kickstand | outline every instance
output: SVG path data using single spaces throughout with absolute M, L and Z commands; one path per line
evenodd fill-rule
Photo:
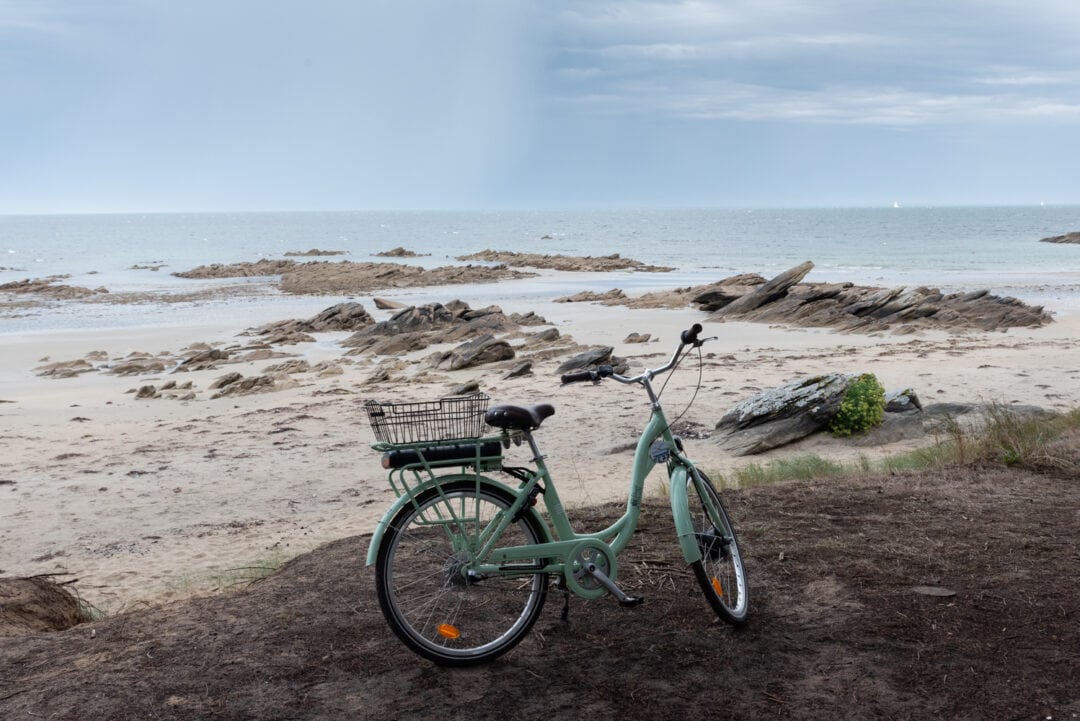
M 568 622 L 569 608 L 570 596 L 570 592 L 563 579 L 560 579 L 561 583 L 559 584 L 564 594 L 564 602 L 560 617 L 563 622 Z

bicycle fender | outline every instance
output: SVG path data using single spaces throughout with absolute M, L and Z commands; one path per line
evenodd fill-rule
M 427 490 L 443 483 L 465 480 L 470 481 L 477 481 L 477 475 L 472 473 L 441 475 L 410 488 L 410 493 L 400 496 L 387 510 L 378 523 L 369 544 L 365 565 L 370 566 L 375 564 L 377 557 L 378 549 L 386 530 L 395 516 L 406 504 L 411 503 L 413 498 L 418 496 Z M 487 476 L 480 476 L 480 482 L 498 487 L 512 495 L 516 495 L 516 490 L 499 481 L 493 479 Z M 534 508 L 528 508 L 527 512 L 537 514 Z M 546 524 L 541 523 L 542 527 L 547 528 Z
M 693 523 L 690 515 L 688 491 L 688 469 L 683 466 L 676 466 L 669 474 L 670 497 L 673 517 L 679 544 L 686 562 L 690 564 L 701 560 L 701 551 L 694 533 Z

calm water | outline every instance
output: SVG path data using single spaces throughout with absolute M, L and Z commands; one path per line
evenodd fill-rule
M 622 211 L 273 213 L 50 216 L 0 216 L 0 282 L 64 274 L 73 276 L 66 283 L 122 291 L 183 291 L 195 283 L 168 275 L 197 265 L 283 257 L 285 252 L 315 248 L 347 251 L 349 260 L 371 260 L 374 253 L 400 246 L 431 256 L 412 261 L 432 266 L 456 262 L 452 257 L 488 248 L 576 255 L 620 255 L 678 268 L 677 273 L 594 278 L 587 287 L 574 278 L 573 289 L 622 287 L 629 292 L 706 282 L 744 271 L 770 275 L 809 259 L 817 266 L 808 279 L 882 285 L 933 285 L 949 291 L 984 288 L 1070 312 L 1080 308 L 1080 246 L 1039 243 L 1038 239 L 1080 229 L 1080 206 L 1052 207 L 711 210 L 626 210 Z M 0 333 L 61 327 L 127 325 L 140 322 L 130 308 L 70 303 L 52 313 L 0 317 Z M 563 291 L 562 284 L 549 282 L 481 292 L 490 297 L 508 293 L 540 296 Z M 165 265 L 159 272 L 134 269 L 132 265 Z

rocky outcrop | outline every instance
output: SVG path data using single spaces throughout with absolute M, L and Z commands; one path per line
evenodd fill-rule
M 473 309 L 461 301 L 453 301 L 445 305 L 436 303 L 402 309 L 386 320 L 359 331 L 343 341 L 342 346 L 351 349 L 347 355 L 367 353 L 378 355 L 395 355 L 421 350 L 431 345 L 446 343 L 459 343 L 483 336 L 508 333 L 517 330 L 517 324 L 508 318 L 497 305 L 479 309 Z
M 559 255 L 547 255 L 509 251 L 498 251 L 490 249 L 456 258 L 462 261 L 481 261 L 502 263 L 512 267 L 525 267 L 566 271 L 605 272 L 626 270 L 642 272 L 668 272 L 674 269 L 669 267 L 648 265 L 636 260 L 622 257 L 618 254 L 596 257 L 588 256 L 582 257 Z
M 293 251 L 283 253 L 287 257 L 308 257 L 331 256 L 346 255 L 348 251 L 338 250 L 322 250 L 317 248 L 313 248 L 306 251 L 299 252 Z
M 694 287 L 686 290 L 691 294 L 690 302 L 702 310 L 712 312 L 727 306 L 766 282 L 764 278 L 757 274 L 739 274 L 708 285 Z
M 1040 306 L 1029 306 L 1014 298 L 995 296 L 984 290 L 962 293 L 942 294 L 939 289 L 898 287 L 894 288 L 862 287 L 851 284 L 801 283 L 813 265 L 807 261 L 757 286 L 750 286 L 747 292 L 720 307 L 709 319 L 713 321 L 734 320 L 832 328 L 847 332 L 874 332 L 887 330 L 899 333 L 908 333 L 926 329 L 938 329 L 951 331 L 992 330 L 1013 327 L 1039 327 L 1053 320 Z M 716 296 L 710 296 L 710 305 L 717 304 Z
M 219 378 L 209 385 L 209 389 L 218 391 L 210 397 L 214 399 L 230 396 L 243 395 L 277 391 L 297 387 L 298 383 L 286 374 L 267 374 L 246 377 L 239 373 L 233 372 Z
M 76 360 L 51 362 L 34 368 L 38 376 L 58 378 L 71 378 L 96 369 L 92 363 L 85 359 L 74 359 Z
M 1041 306 L 1030 306 L 1014 298 L 995 296 L 984 290 L 962 293 L 943 294 L 939 289 L 898 287 L 888 288 L 857 286 L 851 283 L 805 283 L 804 279 L 814 265 L 808 260 L 768 280 L 757 274 L 740 274 L 709 284 L 656 292 L 630 297 L 617 288 L 602 294 L 588 291 L 557 299 L 558 302 L 593 302 L 637 308 L 680 308 L 692 305 L 711 313 L 710 321 L 731 320 L 831 328 L 846 332 L 870 332 L 888 331 L 902 334 L 926 330 L 966 331 L 971 330 L 994 330 L 1012 327 L 1038 327 L 1053 321 Z
M 152 356 L 148 354 L 136 352 L 108 365 L 107 370 L 109 374 L 122 376 L 139 375 L 164 372 L 168 366 L 172 363 L 171 359 Z
M 178 383 L 174 381 L 166 381 L 159 386 L 148 384 L 131 390 L 137 400 L 166 399 L 185 401 L 194 400 L 196 396 L 193 383 L 189 381 Z
M 376 322 L 361 304 L 356 302 L 346 302 L 326 308 L 314 317 L 304 320 L 294 319 L 274 322 L 249 331 L 249 335 L 262 336 L 266 342 L 277 345 L 285 345 L 315 341 L 311 333 L 335 331 L 355 331 L 371 325 Z
M 399 246 L 387 251 L 379 252 L 375 254 L 378 257 L 422 257 L 430 254 L 420 254 Z
M 627 298 L 626 294 L 620 289 L 613 289 L 604 293 L 597 293 L 593 291 L 583 291 L 573 295 L 556 298 L 553 302 L 560 303 L 591 302 L 598 302 L 609 305 L 619 304 Z
M 1070 232 L 1063 235 L 1044 238 L 1039 242 L 1072 244 L 1080 244 L 1080 232 Z
M 70 276 L 51 276 L 43 279 L 28 279 L 0 284 L 0 293 L 5 293 L 19 295 L 32 295 L 43 296 L 56 300 L 76 300 L 98 295 L 109 293 L 108 289 L 101 287 L 94 289 L 57 283 Z
M 212 264 L 199 266 L 191 270 L 171 273 L 173 276 L 191 279 L 214 279 L 244 277 L 255 277 L 279 275 L 298 266 L 295 260 L 279 260 L 263 259 L 255 262 L 243 262 L 232 264 Z
M 385 289 L 445 285 L 491 283 L 514 278 L 530 277 L 534 274 L 513 270 L 504 266 L 444 266 L 432 269 L 393 263 L 367 263 L 343 261 L 339 262 L 315 262 L 298 265 L 283 274 L 280 284 L 281 291 L 296 294 L 345 294 L 366 293 Z

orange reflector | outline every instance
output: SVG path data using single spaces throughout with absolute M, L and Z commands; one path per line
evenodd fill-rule
M 721 584 L 718 578 L 713 577 L 712 582 L 712 586 L 714 590 L 718 596 L 723 597 L 724 595 L 723 589 Z
M 456 627 L 450 624 L 440 624 L 437 629 L 437 632 L 443 637 L 447 639 L 454 640 L 460 638 L 461 634 L 460 630 Z

